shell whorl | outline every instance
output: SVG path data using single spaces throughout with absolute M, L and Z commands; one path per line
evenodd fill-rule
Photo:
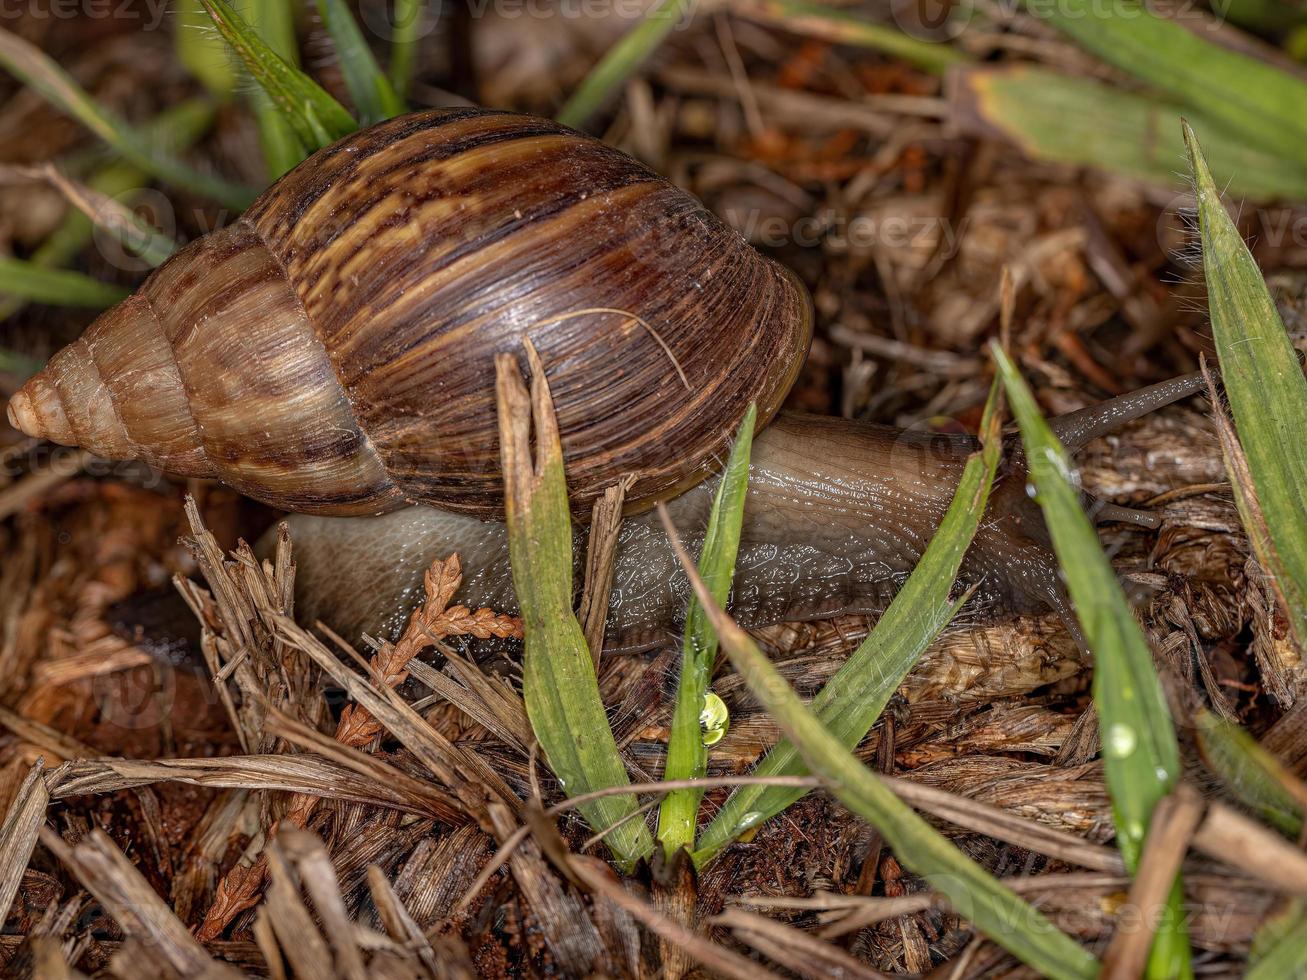
M 810 336 L 812 315 L 806 293 L 788 272 L 756 253 L 693 199 L 621 152 L 548 121 L 509 113 L 455 108 L 400 117 L 346 138 L 309 158 L 265 193 L 235 225 L 192 244 L 155 272 L 136 295 L 101 318 L 13 400 L 9 416 L 25 430 L 113 457 L 141 456 L 168 472 L 219 477 L 247 494 L 292 511 L 372 514 L 409 500 L 487 517 L 502 510 L 494 394 L 494 355 L 532 339 L 542 358 L 558 412 L 570 489 L 579 507 L 627 472 L 638 474 L 631 500 L 662 498 L 699 479 L 729 439 L 752 399 L 765 419 L 775 413 L 798 372 Z

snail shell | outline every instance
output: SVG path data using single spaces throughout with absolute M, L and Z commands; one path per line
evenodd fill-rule
M 534 342 L 555 396 L 570 490 L 579 509 L 623 474 L 634 473 L 633 502 L 665 498 L 700 480 L 755 399 L 763 420 L 773 416 L 798 373 L 811 335 L 811 302 L 794 276 L 754 251 L 693 198 L 621 152 L 550 121 L 505 112 L 449 108 L 404 116 L 349 136 L 312 156 L 273 186 L 233 225 L 194 242 L 156 270 L 133 296 L 106 313 L 13 397 L 8 418 L 24 432 L 118 459 L 138 457 L 170 474 L 221 479 L 249 496 L 287 510 L 325 514 L 376 514 L 413 501 L 485 517 L 502 511 L 494 388 L 494 355 Z

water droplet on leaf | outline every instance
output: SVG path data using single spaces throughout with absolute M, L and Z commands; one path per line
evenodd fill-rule
M 1104 750 L 1107 755 L 1113 758 L 1127 758 L 1134 752 L 1138 744 L 1138 736 L 1133 727 L 1122 723 L 1115 723 L 1108 728 L 1104 738 Z
M 718 743 L 726 734 L 729 728 L 729 711 L 723 700 L 713 692 L 708 692 L 704 697 L 703 705 L 699 717 L 702 734 L 703 746 L 709 747 Z

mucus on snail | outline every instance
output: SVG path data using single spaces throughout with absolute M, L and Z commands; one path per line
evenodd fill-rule
M 676 626 L 688 592 L 666 540 L 647 506 L 667 498 L 676 523 L 692 537 L 705 521 L 713 481 L 703 482 L 753 401 L 762 426 L 773 419 L 798 374 L 812 333 L 811 301 L 795 276 L 753 250 L 695 200 L 622 152 L 549 121 L 505 112 L 461 108 L 413 113 L 356 133 L 318 152 L 273 185 L 235 224 L 190 244 L 153 273 L 135 294 L 102 316 L 13 397 L 8 419 L 26 433 L 119 459 L 138 457 L 169 474 L 220 479 L 250 496 L 292 513 L 300 615 L 321 618 L 348 638 L 396 626 L 433 556 L 459 552 L 467 572 L 462 601 L 513 609 L 504 538 L 494 399 L 494 356 L 531 340 L 540 354 L 558 414 L 569 488 L 578 513 L 621 476 L 635 474 L 610 609 L 609 637 L 617 646 L 643 643 Z M 781 414 L 757 439 L 732 611 L 746 625 L 882 608 L 919 558 L 950 499 L 973 438 L 915 433 L 840 419 Z M 979 582 L 981 600 L 1016 612 L 1062 606 L 1047 534 L 1017 458 L 999 482 L 963 569 L 963 581 Z M 1190 375 L 1054 420 L 1071 447 L 1199 389 Z M 1108 505 L 1099 517 L 1136 516 Z

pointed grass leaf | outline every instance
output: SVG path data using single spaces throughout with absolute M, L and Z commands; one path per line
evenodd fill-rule
M 387 76 L 382 72 L 353 15 L 343 0 L 316 0 L 318 9 L 334 43 L 340 68 L 350 95 L 364 126 L 403 114 L 404 106 Z
M 708 687 L 718 650 L 718 639 L 698 599 L 692 598 L 686 620 L 676 702 L 674 707 L 663 778 L 667 781 L 700 778 L 707 774 L 707 737 L 720 738 L 721 722 L 714 727 L 712 736 L 707 735 L 702 721 L 709 692 Z M 699 572 L 717 603 L 726 604 L 734 576 L 748 484 L 750 454 L 756 417 L 756 405 L 751 404 L 743 420 L 714 498 L 699 561 Z M 704 791 L 697 789 L 671 791 L 660 806 L 658 834 L 669 857 L 680 848 L 690 849 L 694 843 L 697 815 Z
M 201 0 L 213 23 L 254 79 L 273 101 L 301 142 L 308 150 L 316 150 L 354 131 L 358 126 L 347 110 L 311 78 L 290 64 L 272 48 L 227 0 Z
M 582 127 L 619 90 L 685 17 L 693 16 L 694 0 L 657 0 L 641 20 L 610 48 L 582 81 L 557 116 L 558 122 L 571 127 Z
M 960 567 L 987 505 L 990 489 L 1001 452 L 997 386 L 992 387 L 981 425 L 983 445 L 967 462 L 951 504 L 920 561 L 867 638 L 815 697 L 811 708 L 825 728 L 846 748 L 852 750 L 869 732 L 898 686 L 965 600 L 949 599 Z M 703 865 L 737 837 L 777 814 L 804 795 L 805 791 L 780 787 L 746 786 L 736 790 L 702 833 L 693 855 L 696 864 Z M 754 771 L 759 776 L 793 775 L 806 773 L 799 750 L 790 740 L 781 740 Z
M 537 355 L 527 342 L 532 381 L 528 396 L 514 355 L 501 353 L 496 361 L 500 441 L 505 483 L 505 504 L 512 575 L 524 625 L 523 694 L 531 727 L 564 791 L 571 796 L 630 783 L 604 709 L 590 652 L 573 609 L 573 562 L 571 522 L 559 434 L 547 382 Z M 638 814 L 636 796 L 623 794 L 599 798 L 579 807 L 594 831 L 613 829 L 605 838 L 620 865 L 627 870 L 653 850 L 652 836 Z M 532 424 L 535 428 L 535 456 L 531 450 Z
M 1295 840 L 1302 831 L 1304 808 L 1307 804 L 1307 788 L 1278 759 L 1259 744 L 1247 731 L 1207 709 L 1202 709 L 1194 716 L 1194 731 L 1199 750 L 1206 765 L 1229 789 L 1231 793 L 1266 822 Z
M 17 298 L 27 301 L 54 305 L 97 308 L 107 308 L 127 297 L 130 291 L 122 287 L 102 282 L 74 271 L 50 268 L 19 259 L 0 258 L 0 295 Z
M 1226 455 L 1242 516 L 1257 555 L 1276 592 L 1300 650 L 1307 650 L 1307 484 L 1307 384 L 1293 346 L 1256 263 L 1228 215 L 1195 135 L 1187 124 L 1183 128 L 1196 190 L 1203 259 L 1214 344 L 1220 361 L 1222 380 L 1238 437 L 1238 446 L 1227 446 Z
M 1302 898 L 1291 900 L 1288 909 L 1262 927 L 1257 934 L 1245 980 L 1279 980 L 1307 975 L 1307 906 Z
M 1022 437 L 1029 472 L 1081 630 L 1094 656 L 1093 698 L 1099 719 L 1104 766 L 1117 833 L 1117 845 L 1129 871 L 1137 868 L 1154 808 L 1176 785 L 1180 770 L 1178 743 L 1149 646 L 1081 503 L 1078 479 L 1068 455 L 1042 416 L 1030 390 L 1004 351 L 995 343 L 993 353 Z M 1178 878 L 1168 913 L 1158 928 L 1149 969 L 1149 976 L 1189 976 L 1189 947 L 1179 908 Z
M 1182 191 L 1187 152 L 1177 123 L 1184 110 L 1178 103 L 1142 93 L 1128 92 L 1091 80 L 1024 65 L 962 70 L 950 77 L 949 96 L 958 124 L 976 136 L 1005 139 L 1033 159 L 1095 168 Z M 1191 111 L 1188 116 L 1202 135 L 1218 179 L 1234 193 L 1264 200 L 1307 197 L 1307 163 L 1259 147 L 1221 121 Z
M 392 47 L 388 74 L 393 88 L 400 99 L 407 98 L 417 66 L 418 44 L 423 32 L 426 0 L 396 0 L 394 7 L 394 20 L 392 28 Z
M 286 116 L 281 111 L 271 95 L 260 85 L 249 86 L 247 98 L 259 129 L 259 139 L 269 180 L 274 181 L 304 160 L 309 152 Z M 293 68 L 300 66 L 293 0 L 240 0 L 237 10 L 271 49 Z M 228 56 L 235 56 L 229 47 Z
M 1053 24 L 1086 50 L 1213 120 L 1223 121 L 1229 131 L 1243 134 L 1258 147 L 1301 164 L 1307 162 L 1307 82 L 1297 74 L 1252 53 L 1246 37 L 1213 19 L 1184 8 L 1176 18 L 1161 16 L 1146 0 L 1059 0 L 1055 3 L 1027 3 L 1031 13 Z

